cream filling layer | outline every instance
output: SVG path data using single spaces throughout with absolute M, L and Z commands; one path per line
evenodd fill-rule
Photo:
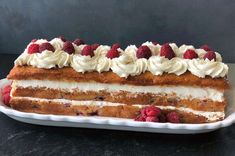
M 30 88 L 28 87 L 37 88 L 47 88 L 54 89 L 65 90 L 69 92 L 72 92 L 76 90 L 84 92 L 91 91 L 99 92 L 100 91 L 104 90 L 108 92 L 113 92 L 124 91 L 132 93 L 143 93 L 164 94 L 174 94 L 178 97 L 182 99 L 190 99 L 194 98 L 203 99 L 210 99 L 214 101 L 218 101 L 220 102 L 224 101 L 224 93 L 225 92 L 214 89 L 206 87 L 199 87 L 193 86 L 195 87 L 185 86 L 137 86 L 135 85 L 117 84 L 98 83 L 94 82 L 64 82 L 60 81 L 40 80 L 14 80 L 12 85 L 13 89 L 15 87 Z
M 12 99 L 20 99 L 33 101 L 48 102 L 54 102 L 62 104 L 66 104 L 68 103 L 75 106 L 84 105 L 90 105 L 102 107 L 105 106 L 114 106 L 127 105 L 125 104 L 119 103 L 115 103 L 103 101 L 79 101 L 75 100 L 57 99 L 44 99 L 40 98 L 24 97 L 12 97 Z M 211 112 L 194 110 L 190 108 L 179 107 L 177 108 L 173 106 L 156 106 L 160 108 L 160 109 L 175 110 L 180 111 L 188 113 L 191 113 L 196 115 L 205 117 L 208 121 L 214 121 L 221 118 L 224 118 L 225 115 L 224 112 Z M 136 104 L 131 106 L 141 107 L 140 108 L 147 106 L 145 105 L 143 105 Z

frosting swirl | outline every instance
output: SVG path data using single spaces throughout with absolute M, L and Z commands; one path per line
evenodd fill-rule
M 161 46 L 159 44 L 155 45 L 151 42 L 148 41 L 142 44 L 143 45 L 148 46 L 152 53 L 152 55 L 157 55 L 161 52 L 160 51 Z
M 114 58 L 112 61 L 112 65 L 111 67 L 112 71 L 121 77 L 125 77 L 126 79 L 129 75 L 133 76 L 138 75 L 146 71 L 147 69 L 147 60 L 143 58 L 144 59 L 139 59 L 135 61 L 131 56 L 127 54 L 124 54 L 118 58 Z
M 209 76 L 213 77 L 211 78 L 224 77 L 228 72 L 228 66 L 225 64 L 221 62 L 217 62 L 213 60 L 211 61 L 207 59 L 206 60 L 202 59 L 194 59 L 192 60 L 188 60 L 188 70 L 193 74 L 199 77 L 203 78 L 208 75 Z

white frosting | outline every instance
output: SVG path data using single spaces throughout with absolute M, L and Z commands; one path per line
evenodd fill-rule
M 117 106 L 124 105 L 126 104 L 120 103 L 115 103 L 103 101 L 79 101 L 75 100 L 57 99 L 44 99 L 40 98 L 24 97 L 11 97 L 14 99 L 21 99 L 33 101 L 48 102 L 54 102 L 62 104 L 70 104 L 73 106 L 87 105 L 103 107 L 106 106 Z M 160 109 L 171 110 L 176 110 L 188 113 L 191 113 L 196 115 L 205 117 L 208 121 L 216 121 L 217 119 L 224 118 L 225 114 L 224 112 L 211 112 L 194 110 L 190 108 L 178 107 L 179 108 L 172 106 L 156 106 L 160 108 Z M 142 105 L 136 104 L 132 106 L 142 108 L 148 106 L 146 105 Z
M 147 59 L 141 58 L 143 59 L 138 59 L 136 60 L 129 55 L 127 54 L 123 54 L 123 55 L 117 58 L 112 59 L 112 65 L 111 67 L 112 71 L 121 77 L 125 77 L 126 78 L 130 75 L 132 76 L 139 75 L 147 70 L 148 63 Z
M 118 58 L 110 59 L 106 57 L 107 52 L 110 50 L 110 46 L 104 45 L 100 45 L 94 52 L 95 56 L 92 57 L 88 56 L 82 56 L 81 52 L 85 45 L 80 45 L 78 46 L 74 44 L 73 45 L 75 49 L 75 54 L 70 55 L 63 51 L 63 42 L 60 38 L 56 38 L 50 41 L 54 48 L 55 48 L 55 52 L 51 52 L 46 50 L 41 53 L 28 54 L 28 48 L 31 42 L 27 47 L 23 53 L 15 60 L 15 65 L 19 66 L 26 65 L 31 65 L 35 67 L 48 69 L 52 68 L 57 67 L 61 68 L 66 66 L 70 66 L 78 72 L 90 72 L 92 71 L 103 72 L 111 70 L 115 73 L 121 77 L 125 77 L 139 75 L 145 71 L 149 71 L 155 75 L 161 75 L 164 73 L 172 73 L 178 75 L 180 75 L 188 71 L 197 76 L 203 78 L 208 75 L 213 78 L 222 77 L 226 76 L 228 72 L 228 67 L 226 64 L 222 63 L 222 59 L 220 54 L 216 52 L 216 61 L 204 60 L 203 57 L 205 55 L 206 51 L 202 49 L 196 49 L 191 45 L 183 45 L 179 47 L 174 43 L 169 44 L 172 48 L 177 57 L 175 57 L 170 60 L 164 57 L 159 56 L 160 51 L 161 47 L 159 44 L 155 45 L 151 42 L 146 42 L 142 44 L 148 46 L 152 52 L 152 56 L 148 59 L 138 59 L 136 56 L 137 47 L 133 45 L 128 46 L 124 51 L 119 48 L 120 55 Z M 182 59 L 184 52 L 189 49 L 193 49 L 199 56 L 199 58 L 191 60 L 186 59 Z M 33 43 L 40 44 L 49 41 L 41 39 Z
M 195 59 L 191 60 L 188 60 L 188 70 L 193 74 L 199 77 L 203 78 L 207 75 L 210 75 L 212 78 L 223 77 L 228 73 L 228 66 L 225 64 L 221 62 L 217 62 L 213 60 L 211 61 L 207 59 L 206 60 L 202 59 Z
M 104 83 L 88 82 L 66 82 L 60 81 L 38 80 L 14 80 L 12 86 L 13 87 L 20 87 L 25 88 L 29 87 L 36 88 L 45 88 L 58 89 L 65 90 L 69 92 L 72 92 L 76 90 L 83 91 L 83 92 L 92 91 L 98 92 L 102 90 L 107 90 L 105 91 L 111 92 L 126 91 L 132 93 L 145 93 L 162 94 L 166 94 L 175 95 L 182 99 L 189 99 L 193 98 L 204 99 L 211 99 L 214 101 L 223 101 L 224 99 L 223 91 L 220 91 L 215 89 L 204 87 L 205 88 L 200 87 L 178 86 L 139 86 L 123 84 L 108 84 Z

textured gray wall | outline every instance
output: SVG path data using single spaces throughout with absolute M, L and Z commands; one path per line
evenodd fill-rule
M 124 46 L 131 44 L 139 44 L 147 40 L 155 40 L 161 43 L 174 41 L 178 44 L 192 44 L 196 46 L 206 43 L 223 54 L 225 62 L 235 62 L 235 1 L 233 0 L 149 0 L 37 0 L 0 0 L 0 53 L 21 53 L 29 41 L 33 38 L 46 38 L 50 39 L 61 34 L 70 40 L 78 37 L 82 38 L 89 43 L 98 42 L 104 44 L 111 44 L 115 42 L 119 42 Z

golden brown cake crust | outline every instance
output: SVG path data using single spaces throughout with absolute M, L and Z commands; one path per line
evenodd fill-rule
M 148 105 L 152 104 L 158 106 L 164 106 L 185 107 L 190 108 L 195 110 L 206 111 L 223 111 L 226 105 L 226 101 L 220 102 L 207 99 L 202 100 L 200 99 L 180 99 L 177 97 L 173 95 L 164 95 L 145 93 L 137 93 L 135 94 L 128 92 L 123 91 L 112 93 L 104 91 L 94 92 L 95 91 L 81 92 L 67 92 L 63 90 L 48 89 L 42 88 L 17 88 L 11 92 L 14 97 L 27 97 L 31 97 L 49 99 L 60 99 L 79 100 L 102 101 L 106 101 L 116 103 L 123 103 L 129 105 L 137 104 L 144 105 Z
M 145 85 L 176 85 L 197 86 L 214 88 L 220 90 L 228 89 L 229 85 L 226 78 L 212 78 L 208 76 L 204 78 L 200 78 L 194 75 L 189 72 L 187 72 L 179 76 L 172 74 L 164 74 L 160 76 L 153 75 L 149 72 L 146 72 L 137 76 L 129 76 L 127 79 L 119 77 L 118 75 L 110 71 L 108 72 L 104 72 L 100 73 L 96 72 L 90 72 L 82 73 L 76 72 L 73 68 L 69 67 L 59 68 L 47 69 L 37 68 L 30 66 L 15 66 L 10 72 L 7 78 L 13 80 L 28 80 L 32 79 L 45 80 L 54 80 L 67 81 L 86 82 L 93 81 L 103 83 L 116 83 L 123 84 L 140 85 L 144 86 Z
M 70 106 L 53 102 L 37 101 L 33 101 L 22 99 L 12 99 L 10 102 L 12 108 L 21 111 L 26 112 L 30 112 L 44 114 L 68 115 L 82 115 L 89 116 L 94 115 L 110 117 L 129 118 L 133 119 L 137 117 L 139 113 L 140 108 L 138 107 L 126 105 L 118 106 L 105 106 L 101 107 L 84 105 L 82 106 L 74 106 L 70 105 Z M 180 111 L 177 111 L 180 117 L 180 121 L 183 123 L 204 123 L 209 122 L 205 117 L 192 114 L 193 113 L 188 113 Z M 172 110 L 162 110 L 164 114 Z M 222 118 L 217 120 L 216 121 L 222 120 Z

